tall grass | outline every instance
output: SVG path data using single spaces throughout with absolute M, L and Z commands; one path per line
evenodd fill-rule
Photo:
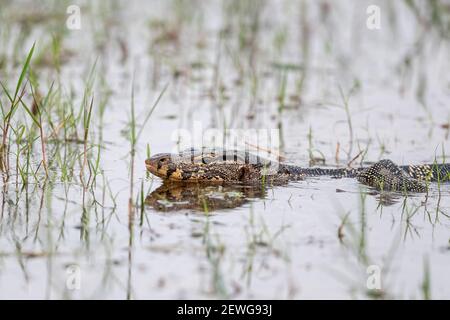
M 12 96 L 4 83 L 0 81 L 1 86 L 10 103 L 9 109 L 4 108 L 3 104 L 0 104 L 1 108 L 3 124 L 2 127 L 2 143 L 0 149 L 0 169 L 6 173 L 6 177 L 8 177 L 10 172 L 9 154 L 10 148 L 10 141 L 9 131 L 11 127 L 12 123 L 12 119 L 18 108 L 22 98 L 24 96 L 26 87 L 23 83 L 26 79 L 26 75 L 29 69 L 31 60 L 35 47 L 35 42 L 29 52 L 23 66 L 19 77 L 16 84 L 15 90 Z

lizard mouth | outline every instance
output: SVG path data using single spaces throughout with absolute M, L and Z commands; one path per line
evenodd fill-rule
M 145 164 L 147 171 L 148 171 L 154 175 L 161 178 L 166 178 L 167 174 L 167 166 L 163 165 L 161 165 L 160 159 L 156 158 L 145 159 Z
M 151 159 L 146 159 L 145 162 L 146 169 L 151 173 L 155 175 L 157 175 L 157 163 Z

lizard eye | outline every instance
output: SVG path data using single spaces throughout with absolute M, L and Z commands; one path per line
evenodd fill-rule
M 168 159 L 167 158 L 163 158 L 159 160 L 159 165 L 163 165 L 167 163 L 168 161 Z
M 216 159 L 215 154 L 211 153 L 211 154 L 206 155 L 202 157 L 202 163 L 205 164 L 209 164 L 213 163 Z

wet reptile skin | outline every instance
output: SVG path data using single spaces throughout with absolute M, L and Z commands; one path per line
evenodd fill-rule
M 208 149 L 197 150 L 192 149 L 176 154 L 164 153 L 156 155 L 145 161 L 147 170 L 153 174 L 165 180 L 175 181 L 194 182 L 239 183 L 245 184 L 266 183 L 280 184 L 315 176 L 329 176 L 337 178 L 356 178 L 359 182 L 379 190 L 395 191 L 426 192 L 428 187 L 428 182 L 445 182 L 450 180 L 450 164 L 433 164 L 398 166 L 390 160 L 382 160 L 368 167 L 362 168 L 340 168 L 336 169 L 324 168 L 304 168 L 288 164 L 284 164 L 266 159 L 245 151 Z

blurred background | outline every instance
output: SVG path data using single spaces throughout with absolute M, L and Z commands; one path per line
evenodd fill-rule
M 2 112 L 2 211 L 0 217 L 0 298 L 416 298 L 449 298 L 449 287 L 448 186 L 441 186 L 428 196 L 379 195 L 349 179 L 313 179 L 259 192 L 216 189 L 203 191 L 158 189 L 162 181 L 145 174 L 144 159 L 156 153 L 183 149 L 182 134 L 216 129 L 228 138 L 229 130 L 276 130 L 278 151 L 286 161 L 303 166 L 357 166 L 388 158 L 399 164 L 446 162 L 450 127 L 450 2 L 434 0 L 376 1 L 301 1 L 238 0 L 223 1 L 0 1 L 0 100 Z M 367 288 L 367 268 L 373 264 L 383 270 L 382 289 Z M 211 199 L 227 199 L 215 208 Z M 197 204 L 207 198 L 210 208 Z

